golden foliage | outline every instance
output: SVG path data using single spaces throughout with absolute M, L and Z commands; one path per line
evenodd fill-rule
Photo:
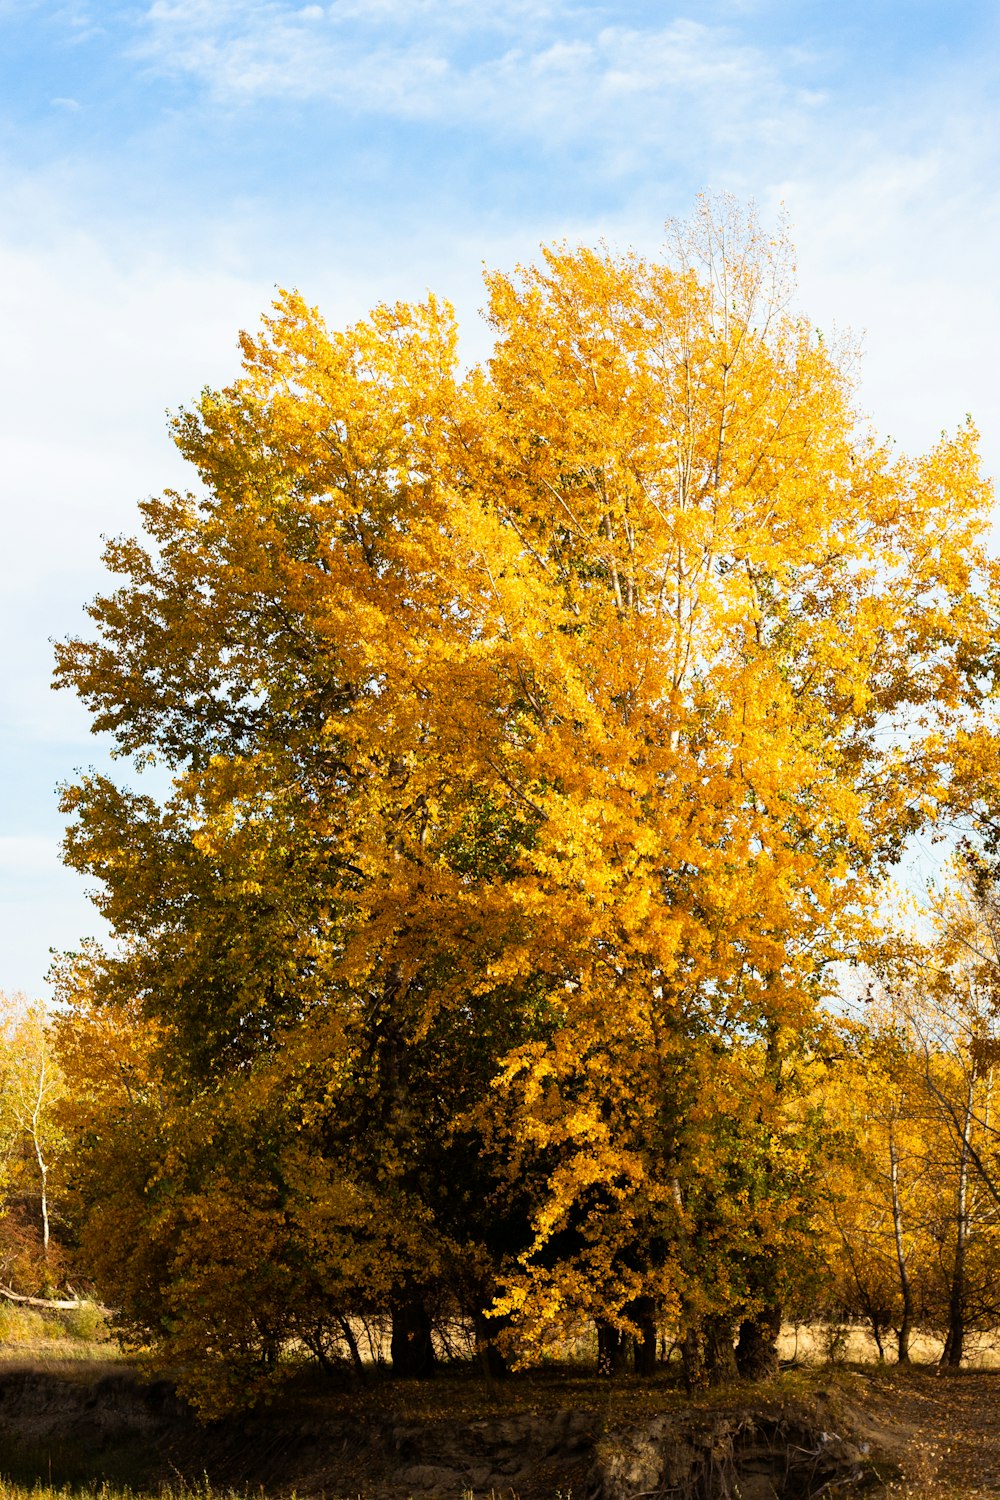
M 700 216 L 667 263 L 563 245 L 519 273 L 486 278 L 495 346 L 486 365 L 461 372 L 451 309 L 437 302 L 384 308 L 337 334 L 295 293 L 282 293 L 258 336 L 243 335 L 243 376 L 178 418 L 174 433 L 203 490 L 144 503 L 147 540 L 113 541 L 105 558 L 122 585 L 90 606 L 95 635 L 60 647 L 58 680 L 78 692 L 124 753 L 168 767 L 174 792 L 161 802 L 93 775 L 66 791 L 68 861 L 103 882 L 100 903 L 122 946 L 92 958 L 84 985 L 102 1014 L 140 1017 L 164 1080 L 167 1127 L 140 1126 L 142 1174 L 174 1184 L 155 1214 L 147 1176 L 130 1223 L 170 1220 L 169 1317 L 252 1275 L 211 1245 L 288 1243 L 312 1275 L 331 1247 L 344 1307 L 382 1256 L 388 1306 L 448 1275 L 526 1347 L 588 1314 L 631 1327 L 629 1308 L 646 1296 L 684 1320 L 721 1308 L 741 1316 L 768 1300 L 762 1267 L 803 1251 L 817 1135 L 804 1078 L 825 967 L 856 948 L 875 884 L 913 831 L 964 792 L 951 753 L 993 674 L 993 564 L 984 552 L 989 500 L 970 426 L 912 462 L 871 437 L 851 403 L 850 357 L 790 310 L 789 247 L 728 206 Z M 392 1239 L 401 1214 L 419 1224 L 424 1260 Z M 298 1218 L 302 1178 L 325 1184 Z

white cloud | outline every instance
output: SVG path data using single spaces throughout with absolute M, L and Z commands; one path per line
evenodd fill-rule
M 129 257 L 124 243 L 116 254 L 93 233 L 64 231 L 55 208 L 48 214 L 36 204 L 35 232 L 24 240 L 0 239 L 0 320 L 4 328 L 4 358 L 0 365 L 0 471 L 3 475 L 4 588 L 0 594 L 0 675 L 3 718 L 9 728 L 26 737 L 79 739 L 83 716 L 64 694 L 54 698 L 48 687 L 53 662 L 49 638 L 81 627 L 83 606 L 100 581 L 101 534 L 136 529 L 136 501 L 171 484 L 188 485 L 189 477 L 166 433 L 166 411 L 187 402 L 207 381 L 227 379 L 236 368 L 236 335 L 241 325 L 255 323 L 271 289 L 216 267 L 185 268 L 152 255 Z
M 152 235 L 143 225 L 89 223 L 71 211 L 61 178 L 49 183 L 0 182 L 0 325 L 4 330 L 0 380 L 0 516 L 3 528 L 3 587 L 0 591 L 0 724 L 23 741 L 65 745 L 65 776 L 76 760 L 91 760 L 85 712 L 68 693 L 51 693 L 52 639 L 84 628 L 83 605 L 109 582 L 100 564 L 101 536 L 136 532 L 138 500 L 169 487 L 192 488 L 197 477 L 178 455 L 166 430 L 168 413 L 195 400 L 204 386 L 225 384 L 239 372 L 238 331 L 257 326 L 280 284 L 298 285 L 336 327 L 354 321 L 380 300 L 419 299 L 429 286 L 462 302 L 472 358 L 481 352 L 486 334 L 474 315 L 482 297 L 479 265 L 484 255 L 506 265 L 532 250 L 530 241 L 487 243 L 450 235 L 449 262 L 438 259 L 441 230 L 410 243 L 404 259 L 387 244 L 377 258 L 366 240 L 341 235 L 333 252 L 321 238 L 303 255 L 266 216 L 203 217 L 180 236 Z
M 818 322 L 849 324 L 864 335 L 861 400 L 882 431 L 890 432 L 905 449 L 922 452 L 936 440 L 941 428 L 954 429 L 970 412 L 980 428 L 985 465 L 993 475 L 1000 473 L 1000 403 L 996 380 L 996 351 L 1000 344 L 1000 304 L 994 294 L 1000 230 L 1000 200 L 994 160 L 968 143 L 914 142 L 894 145 L 866 135 L 847 152 L 838 172 L 827 171 L 822 177 L 801 172 L 775 186 L 773 196 L 786 201 L 799 251 L 803 304 Z
M 727 29 L 680 17 L 651 28 L 593 25 L 603 11 L 546 10 L 510 1 L 493 7 L 486 18 L 478 6 L 438 0 L 411 7 L 399 4 L 290 7 L 265 1 L 157 0 L 145 14 L 141 54 L 150 68 L 195 78 L 217 102 L 230 105 L 266 99 L 322 99 L 360 113 L 476 125 L 511 135 L 545 133 L 547 143 L 621 131 L 625 123 L 645 139 L 672 121 L 684 121 L 689 133 L 714 137 L 737 115 L 747 129 L 757 107 L 765 113 L 781 98 L 790 108 L 798 103 L 781 70 L 799 66 L 783 57 L 774 60 Z

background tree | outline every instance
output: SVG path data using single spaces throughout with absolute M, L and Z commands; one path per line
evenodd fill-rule
M 58 1283 L 62 1269 L 62 1254 L 52 1230 L 53 1210 L 52 1170 L 65 1141 L 57 1113 L 66 1088 L 53 1050 L 50 1024 L 43 1003 L 29 1001 L 24 995 L 0 996 L 0 1188 L 4 1207 L 0 1237 L 4 1282 L 18 1292 L 48 1291 Z
M 905 1030 L 920 1072 L 929 1127 L 928 1153 L 933 1161 L 938 1208 L 936 1237 L 940 1250 L 940 1277 L 946 1310 L 942 1322 L 947 1334 L 943 1362 L 958 1366 L 962 1361 L 967 1328 L 995 1322 L 996 1306 L 990 1288 L 995 1277 L 1000 1200 L 995 1064 L 1000 1051 L 997 1034 L 1000 1005 L 1000 971 L 990 887 L 976 858 L 967 852 L 958 862 L 955 880 L 939 897 L 934 915 L 938 933 L 930 941 L 902 943 L 884 970 L 895 1010 Z
M 843 1050 L 828 1082 L 824 1104 L 840 1145 L 830 1153 L 820 1221 L 834 1273 L 828 1288 L 832 1318 L 859 1317 L 869 1325 L 880 1359 L 885 1358 L 885 1335 L 894 1329 L 898 1363 L 910 1363 L 913 1332 L 934 1322 L 941 1306 L 935 1281 L 939 1256 L 938 1229 L 941 1197 L 939 1121 L 927 1097 L 922 1066 L 904 1017 L 888 1001 L 878 1005 L 870 997 L 859 1024 L 846 1030 Z

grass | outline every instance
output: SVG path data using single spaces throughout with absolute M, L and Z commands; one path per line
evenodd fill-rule
M 862 1324 L 816 1323 L 808 1324 L 785 1324 L 778 1342 L 779 1354 L 783 1360 L 811 1366 L 825 1366 L 831 1364 L 878 1365 L 877 1348 L 869 1330 Z M 1000 1329 L 987 1332 L 971 1332 L 966 1337 L 964 1369 L 1000 1369 Z M 911 1358 L 915 1364 L 934 1365 L 940 1358 L 944 1344 L 943 1338 L 923 1330 L 916 1330 L 911 1340 Z M 891 1331 L 884 1339 L 887 1364 L 895 1364 L 895 1339 Z
M 135 1490 L 127 1486 L 120 1487 L 104 1483 L 73 1486 L 60 1486 L 39 1482 L 28 1486 L 0 1477 L 0 1500 L 246 1500 L 234 1491 L 215 1489 L 206 1481 L 195 1485 L 174 1485 L 161 1488 L 154 1493 Z
M 84 1301 L 77 1308 L 44 1310 L 0 1302 L 0 1362 L 50 1366 L 71 1362 L 104 1363 L 122 1359 L 121 1352 L 109 1328 L 105 1311 L 97 1304 Z

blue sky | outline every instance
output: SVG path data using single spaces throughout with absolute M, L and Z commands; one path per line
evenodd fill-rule
M 486 350 L 479 284 L 482 262 L 507 267 L 559 237 L 657 249 L 665 217 L 687 214 L 702 189 L 755 198 L 766 220 L 784 203 L 799 250 L 801 305 L 822 325 L 849 325 L 866 336 L 861 399 L 881 428 L 917 450 L 971 411 L 981 426 L 989 469 L 1000 469 L 997 363 L 1000 346 L 1000 6 L 920 0 L 839 4 L 732 0 L 686 5 L 548 0 L 344 0 L 314 5 L 268 0 L 158 0 L 127 5 L 0 0 L 0 327 L 0 439 L 5 547 L 0 552 L 0 987 L 41 993 L 50 952 L 99 929 L 78 879 L 59 868 L 55 783 L 105 756 L 77 704 L 48 690 L 52 638 L 80 627 L 82 604 L 100 588 L 100 534 L 133 529 L 136 499 L 187 479 L 166 435 L 164 413 L 235 373 L 237 329 L 255 323 L 278 285 L 298 285 L 336 324 L 361 315 L 373 302 L 435 290 L 458 304 L 470 358 Z

